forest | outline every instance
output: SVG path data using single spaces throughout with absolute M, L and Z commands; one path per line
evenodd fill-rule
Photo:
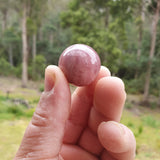
M 11 75 L 23 78 L 22 79 L 22 85 L 26 88 L 28 79 L 36 80 L 42 78 L 45 66 L 49 64 L 57 64 L 59 56 L 64 49 L 71 44 L 82 43 L 89 45 L 97 51 L 101 59 L 102 65 L 106 66 L 111 70 L 112 74 L 124 79 L 128 92 L 144 94 L 143 101 L 147 102 L 150 94 L 160 97 L 160 74 L 159 68 L 160 66 L 160 50 L 159 45 L 160 41 L 159 12 L 159 1 L 153 0 L 104 0 L 100 1 L 96 0 L 75 0 L 67 1 L 63 0 L 59 1 L 55 0 L 25 0 L 21 1 L 3 0 L 0 5 L 0 33 L 1 37 L 0 42 L 0 75 Z M 159 102 L 157 102 L 160 106 L 160 99 L 159 97 Z
M 141 110 L 147 110 L 146 113 L 152 113 L 153 109 L 157 109 L 153 112 L 158 114 L 160 106 L 160 0 L 15 0 L 1 0 L 0 3 L 0 88 L 0 122 L 3 119 L 13 120 L 8 112 L 16 115 L 23 114 L 29 119 L 35 109 L 28 107 L 28 103 L 34 106 L 38 102 L 38 98 L 33 95 L 35 93 L 29 91 L 33 83 L 37 85 L 38 90 L 42 91 L 44 89 L 41 83 L 44 78 L 45 67 L 51 64 L 58 65 L 59 57 L 63 50 L 70 45 L 78 43 L 86 44 L 94 48 L 99 55 L 102 65 L 106 66 L 110 70 L 112 75 L 119 77 L 124 81 L 127 94 L 136 96 L 139 100 L 137 104 L 137 99 L 127 101 L 126 108 L 131 109 L 135 106 L 142 106 Z M 156 136 L 160 123 L 160 119 L 153 115 L 143 116 L 135 109 L 136 114 L 141 118 L 137 122 L 137 117 L 134 119 L 129 112 L 126 113 L 127 119 L 124 123 L 132 129 L 137 139 L 137 153 L 141 150 L 145 150 L 145 156 L 139 156 L 137 160 L 151 158 L 154 152 L 148 155 L 146 150 L 141 146 L 142 141 L 141 137 L 145 131 L 145 125 L 156 129 Z M 29 98 L 27 104 L 28 110 L 17 108 L 10 108 L 16 97 L 23 100 Z M 22 87 L 24 92 L 30 94 L 21 96 L 20 93 L 12 94 L 12 89 L 6 89 L 8 84 L 14 85 L 14 79 Z M 160 149 L 160 140 L 158 135 L 153 148 Z M 18 121 L 16 117 L 15 125 L 16 127 Z M 152 136 L 152 134 L 146 132 L 146 135 Z M 3 108 L 6 104 L 7 110 Z M 2 129 L 4 124 L 0 123 Z M 18 139 L 15 143 L 20 143 Z M 14 155 L 9 155 L 10 159 Z M 9 98 L 9 102 L 5 103 Z M 13 86 L 9 88 L 15 88 Z M 160 156 L 157 151 L 159 158 Z
M 57 64 L 59 56 L 64 49 L 71 44 L 82 43 L 89 45 L 97 51 L 101 59 L 102 65 L 106 66 L 111 70 L 112 74 L 124 79 L 128 92 L 145 94 L 144 95 L 143 101 L 146 102 L 150 94 L 160 97 L 160 70 L 159 72 L 160 62 L 160 50 L 159 45 L 160 41 L 159 12 L 159 1 L 153 0 L 110 0 L 106 1 L 90 0 L 75 0 L 69 1 L 63 0 L 59 1 L 55 0 L 25 0 L 21 1 L 3 0 L 0 5 L 0 33 L 1 37 L 0 42 L 0 75 L 11 75 L 21 77 L 23 87 L 27 86 L 28 79 L 36 80 L 42 78 L 45 66 L 49 64 Z M 160 103 L 160 98 L 159 99 L 158 106 Z

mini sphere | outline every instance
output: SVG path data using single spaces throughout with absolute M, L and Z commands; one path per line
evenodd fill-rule
M 64 50 L 59 59 L 59 66 L 63 72 L 67 79 L 69 83 L 71 83 L 77 86 L 86 86 L 92 83 L 95 79 L 99 72 L 101 63 L 98 55 L 94 49 L 89 46 L 82 44 L 75 44 L 71 46 L 70 46 Z

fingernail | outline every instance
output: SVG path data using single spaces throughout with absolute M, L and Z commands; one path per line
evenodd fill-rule
M 54 86 L 56 77 L 54 72 L 51 66 L 48 66 L 45 71 L 45 91 L 47 92 L 51 90 L 52 90 L 52 89 Z
M 125 130 L 123 126 L 121 126 L 123 125 L 119 123 L 114 121 L 111 121 L 111 123 L 117 127 L 119 128 L 117 128 L 121 133 L 123 136 L 125 134 Z

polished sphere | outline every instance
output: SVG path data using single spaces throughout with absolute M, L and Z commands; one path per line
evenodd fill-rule
M 71 46 L 70 46 L 64 50 L 60 57 L 59 62 L 59 66 L 65 75 L 69 83 L 71 83 L 77 86 L 86 86 L 92 83 L 95 79 L 99 72 L 101 63 L 98 55 L 94 49 L 89 46 L 82 44 L 75 44 Z

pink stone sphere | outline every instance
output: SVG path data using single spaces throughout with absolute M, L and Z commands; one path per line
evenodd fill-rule
M 71 46 L 70 46 L 64 50 L 59 59 L 59 64 L 58 64 L 61 69 L 66 77 L 69 83 L 71 83 L 77 86 L 86 86 L 92 83 L 95 79 L 100 69 L 101 64 L 100 59 L 98 55 L 94 49 L 87 45 L 81 44 L 75 44 Z

